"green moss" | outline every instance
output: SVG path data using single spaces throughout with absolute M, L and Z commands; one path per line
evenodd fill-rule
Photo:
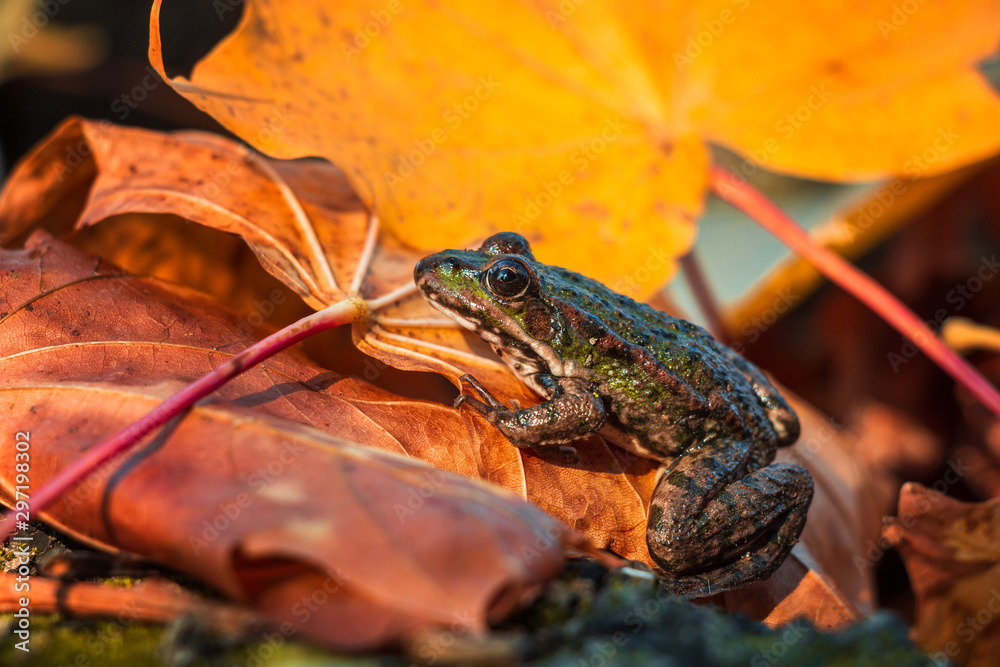
M 158 627 L 136 624 L 127 627 L 112 621 L 75 621 L 64 619 L 58 615 L 33 616 L 31 620 L 28 653 L 15 647 L 20 640 L 16 635 L 7 634 L 0 642 L 0 664 L 12 667 L 19 665 L 61 665 L 79 667 L 101 666 L 106 667 L 145 665 L 152 667 L 169 665 L 159 657 L 160 638 L 164 630 Z M 10 623 L 14 620 L 10 613 L 0 616 L 0 623 Z
M 127 588 L 134 586 L 136 582 L 132 577 L 111 577 L 103 580 L 103 583 L 108 586 Z
M 0 665 L 7 667 L 29 666 L 76 667 L 175 667 L 180 664 L 189 667 L 209 667 L 252 664 L 258 667 L 299 667 L 347 665 L 384 664 L 377 658 L 360 658 L 353 656 L 341 656 L 295 641 L 270 642 L 262 641 L 235 647 L 223 648 L 211 640 L 195 633 L 194 639 L 178 640 L 178 636 L 186 634 L 176 626 L 165 627 L 138 623 L 126 626 L 113 621 L 68 619 L 58 615 L 41 615 L 31 617 L 29 653 L 16 648 L 19 637 L 5 632 L 0 640 Z M 11 614 L 0 615 L 0 631 L 14 620 Z
M 577 566 L 581 576 L 568 578 L 548 587 L 545 595 L 529 611 L 508 623 L 506 629 L 524 632 L 536 642 L 536 651 L 527 650 L 534 659 L 526 664 L 537 665 L 694 664 L 719 667 L 793 665 L 909 665 L 925 667 L 935 664 L 909 641 L 905 624 L 893 614 L 878 613 L 837 633 L 822 632 L 801 620 L 774 631 L 741 615 L 726 613 L 708 605 L 696 605 L 657 587 L 655 583 L 617 573 L 603 576 L 590 565 Z
M 13 544 L 0 545 L 0 571 L 7 572 L 12 572 L 16 570 L 20 564 L 20 558 L 16 551 L 21 548 L 21 543 L 11 543 Z M 38 547 L 33 546 L 28 549 L 30 556 L 28 564 L 31 568 L 33 574 L 35 571 L 34 564 L 35 558 L 39 552 Z

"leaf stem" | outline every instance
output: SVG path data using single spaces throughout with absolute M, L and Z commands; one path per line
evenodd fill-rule
M 102 464 L 119 454 L 127 451 L 149 433 L 184 411 L 231 379 L 264 360 L 316 333 L 350 322 L 360 321 L 369 316 L 370 311 L 365 301 L 358 297 L 351 297 L 339 303 L 312 314 L 257 342 L 170 397 L 146 415 L 93 447 L 41 486 L 37 493 L 32 494 L 29 505 L 31 512 L 39 513 Z M 15 513 L 11 511 L 0 522 L 0 544 L 13 533 L 16 524 Z
M 870 308 L 912 342 L 946 372 L 975 395 L 988 408 L 1000 418 L 1000 395 L 995 388 L 961 357 L 952 350 L 920 319 L 873 279 L 835 253 L 813 242 L 804 230 L 762 193 L 721 167 L 712 166 L 710 176 L 711 190 L 724 201 L 745 213 L 827 277 Z

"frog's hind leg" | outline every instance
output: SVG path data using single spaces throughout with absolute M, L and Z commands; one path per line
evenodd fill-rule
M 677 594 L 690 599 L 706 597 L 722 592 L 742 587 L 767 578 L 783 563 L 792 546 L 796 543 L 805 521 L 807 505 L 795 510 L 765 544 L 756 551 L 748 552 L 736 560 L 699 574 L 683 575 L 673 578 L 668 577 L 661 580 L 663 586 Z
M 795 464 L 775 463 L 739 477 L 753 452 L 744 442 L 714 441 L 682 456 L 661 478 L 653 494 L 647 531 L 647 542 L 652 557 L 666 572 L 665 586 L 686 597 L 703 597 L 765 579 L 784 561 L 802 530 L 813 491 L 812 480 L 805 468 Z

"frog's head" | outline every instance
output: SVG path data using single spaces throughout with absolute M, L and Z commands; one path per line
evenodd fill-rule
M 516 233 L 502 232 L 489 237 L 478 250 L 446 250 L 429 256 L 419 261 L 414 270 L 414 280 L 424 296 L 433 306 L 475 333 L 493 346 L 513 368 L 523 375 L 544 371 L 553 372 L 560 364 L 559 355 L 553 350 L 552 343 L 561 327 L 559 319 L 544 297 L 544 281 L 538 273 L 548 267 L 537 263 L 526 240 Z

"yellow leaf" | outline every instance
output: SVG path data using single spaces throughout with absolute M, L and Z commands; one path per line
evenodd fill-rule
M 580 270 L 639 299 L 649 297 L 673 271 L 673 258 L 689 248 L 705 190 L 708 141 L 724 144 L 761 166 L 814 178 L 865 179 L 889 174 L 932 175 L 978 159 L 1000 148 L 1000 101 L 974 66 L 994 50 L 1000 36 L 1000 5 L 986 1 L 901 3 L 891 0 L 810 5 L 735 0 L 614 3 L 605 1 L 508 3 L 499 0 L 342 2 L 334 8 L 319 0 L 278 2 L 248 1 L 240 27 L 195 68 L 191 81 L 173 79 L 174 88 L 255 147 L 278 158 L 320 154 L 344 169 L 357 193 L 403 241 L 423 250 L 460 246 L 504 228 L 525 234 L 540 259 Z M 151 24 L 151 61 L 163 72 L 156 1 Z

